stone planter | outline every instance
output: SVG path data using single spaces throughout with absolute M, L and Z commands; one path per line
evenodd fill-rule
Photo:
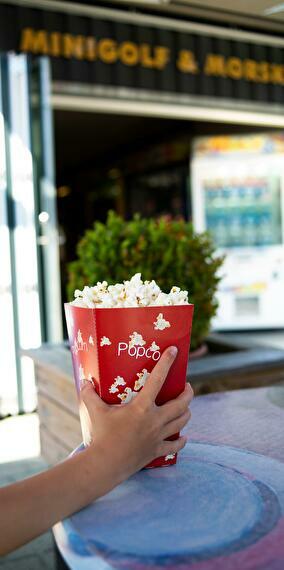
M 208 337 L 207 342 L 209 350 L 205 356 L 199 359 L 189 360 L 188 369 L 188 377 L 194 389 L 196 395 L 220 391 L 247 388 L 253 388 L 276 383 L 284 379 L 284 350 L 262 346 L 257 346 L 253 340 L 245 345 L 241 334 L 213 334 Z
M 28 352 L 35 362 L 36 376 L 38 391 L 38 408 L 40 420 L 41 451 L 45 459 L 51 464 L 58 462 L 69 454 L 82 440 L 78 409 L 77 397 L 74 384 L 71 358 L 67 345 L 50 345 L 46 344 L 39 349 Z M 226 390 L 255 387 L 272 384 L 284 379 L 284 350 L 246 345 L 234 335 L 224 335 L 214 334 L 209 336 L 207 340 L 208 350 L 207 354 L 201 358 L 196 358 L 189 361 L 188 370 L 188 377 L 194 389 L 196 395 Z

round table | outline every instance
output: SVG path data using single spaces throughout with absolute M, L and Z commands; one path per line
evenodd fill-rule
M 153 470 L 143 470 L 94 503 L 54 527 L 55 540 L 63 558 L 72 570 L 109 570 L 116 569 L 157 570 L 165 567 L 169 570 L 179 569 L 214 570 L 273 570 L 284 568 L 284 385 L 277 385 L 272 387 L 221 393 L 197 397 L 192 404 L 192 420 L 187 428 L 190 439 L 186 447 L 179 455 L 177 465 Z

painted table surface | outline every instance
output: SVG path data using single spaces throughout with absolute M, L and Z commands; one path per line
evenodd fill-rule
M 116 569 L 157 570 L 164 567 L 169 570 L 190 568 L 196 570 L 282 570 L 284 566 L 284 384 L 272 387 L 221 393 L 197 397 L 191 405 L 192 419 L 187 429 L 190 439 L 184 450 L 180 453 L 176 466 L 141 471 L 95 503 L 54 527 L 55 540 L 62 555 L 69 567 L 75 570 L 109 570 Z

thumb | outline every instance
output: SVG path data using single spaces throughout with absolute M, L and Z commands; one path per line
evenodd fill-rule
M 96 391 L 91 381 L 87 380 L 88 381 L 85 381 L 80 391 L 80 398 L 83 402 L 89 412 L 92 410 L 97 409 L 95 410 L 107 408 L 107 406 L 99 396 Z

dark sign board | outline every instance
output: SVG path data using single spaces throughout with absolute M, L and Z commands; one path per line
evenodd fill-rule
M 203 35 L 194 31 L 185 32 L 152 25 L 147 26 L 137 23 L 124 23 L 106 17 L 102 19 L 6 4 L 0 4 L 0 50 L 51 56 L 53 80 L 118 87 L 129 87 L 139 90 L 221 98 L 243 101 L 267 102 L 282 104 L 284 99 L 284 48 L 254 42 L 219 37 L 215 35 Z

